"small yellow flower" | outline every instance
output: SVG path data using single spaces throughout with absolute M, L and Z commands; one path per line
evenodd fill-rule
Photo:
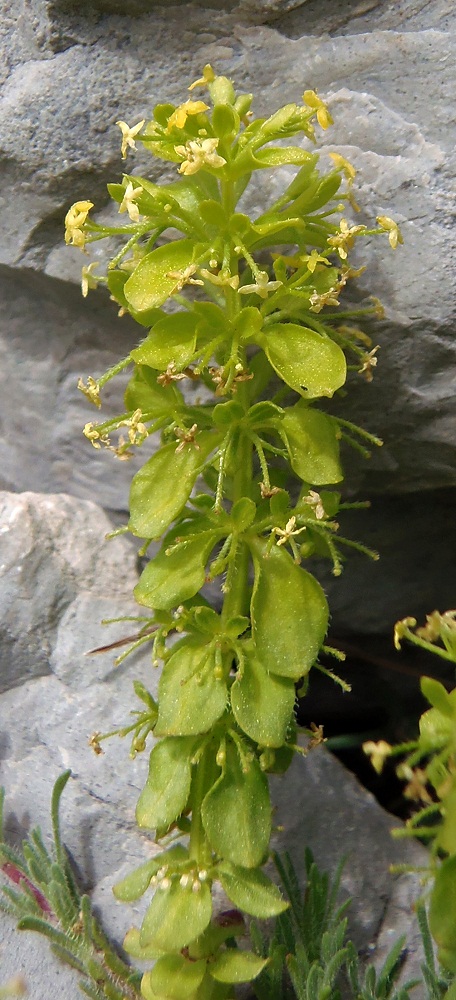
M 292 516 L 287 522 L 284 530 L 279 527 L 275 527 L 272 529 L 275 534 L 279 536 L 279 537 L 276 543 L 278 547 L 285 544 L 292 538 L 306 531 L 305 527 L 296 529 L 296 517 Z
M 175 146 L 175 152 L 184 159 L 179 169 L 179 173 L 189 176 L 194 174 L 204 166 L 208 166 L 214 168 L 220 168 L 226 164 L 226 160 L 216 152 L 219 142 L 219 138 L 207 138 L 209 139 L 190 140 L 184 145 Z
M 362 744 L 362 749 L 366 755 L 370 756 L 372 765 L 379 775 L 382 771 L 386 758 L 391 755 L 392 747 L 385 741 L 382 740 L 378 742 L 368 741 Z
M 237 290 L 239 283 L 239 275 L 233 275 L 228 271 L 222 269 L 218 273 L 214 273 L 202 267 L 200 271 L 201 276 L 212 284 L 224 287 L 230 287 L 234 290 Z
M 417 624 L 417 620 L 412 617 L 407 617 L 395 623 L 394 632 L 394 645 L 397 650 L 401 650 L 401 640 L 409 633 L 411 629 L 415 628 Z
M 306 90 L 303 95 L 303 101 L 308 107 L 317 112 L 317 120 L 322 129 L 326 130 L 329 125 L 333 124 L 333 119 L 329 112 L 327 106 L 318 96 L 314 90 Z
M 376 220 L 384 232 L 388 232 L 388 237 L 391 248 L 396 249 L 399 244 L 403 244 L 403 238 L 397 223 L 387 216 L 379 216 Z
M 142 414 L 141 409 L 137 409 L 133 413 L 131 417 L 120 422 L 118 426 L 124 426 L 128 428 L 128 438 L 131 445 L 141 445 L 148 435 L 148 431 L 145 425 L 141 422 Z
M 84 436 L 89 440 L 95 449 L 100 449 L 102 445 L 110 448 L 110 442 L 108 437 L 105 432 L 100 432 L 92 422 L 89 422 L 84 425 L 83 432 Z
M 200 450 L 195 438 L 198 430 L 198 426 L 195 422 L 190 429 L 186 430 L 187 429 L 176 428 L 174 433 L 179 441 L 180 442 L 176 448 L 176 453 L 182 452 L 187 444 L 193 444 L 196 450 Z
M 303 502 L 307 504 L 313 508 L 315 514 L 316 520 L 321 520 L 326 517 L 326 513 L 319 493 L 315 491 L 310 490 L 308 495 L 304 498 L 303 497 Z
M 330 152 L 329 155 L 333 161 L 336 169 L 344 173 L 346 178 L 349 183 L 353 182 L 356 175 L 356 171 L 352 164 L 341 155 L 334 152 Z
M 128 148 L 135 150 L 136 148 L 135 137 L 145 124 L 145 119 L 130 128 L 126 122 L 118 120 L 115 124 L 121 129 L 122 135 L 121 151 L 122 159 L 126 159 Z
M 326 292 L 321 294 L 314 291 L 310 297 L 310 311 L 314 312 L 318 314 L 324 307 L 329 306 L 338 307 L 340 304 L 337 297 L 340 290 L 340 286 L 335 286 Z
M 209 109 L 208 105 L 201 101 L 193 101 L 189 99 L 175 109 L 168 119 L 166 131 L 169 133 L 173 128 L 183 129 L 186 123 L 187 117 L 199 114 Z
M 239 288 L 239 294 L 247 294 L 256 293 L 261 299 L 266 299 L 270 293 L 276 290 L 284 283 L 281 281 L 270 281 L 268 273 L 265 271 L 260 271 L 257 273 L 255 283 L 245 285 Z
M 379 299 L 372 295 L 369 297 L 372 303 L 372 307 L 375 315 L 378 319 L 385 319 L 385 310 L 383 305 Z
M 372 369 L 377 366 L 378 360 L 375 353 L 379 350 L 379 344 L 369 352 L 365 353 L 363 360 L 363 364 L 359 371 L 360 374 L 365 374 L 366 382 L 371 382 L 373 379 L 373 374 Z
M 366 227 L 361 225 L 355 226 L 350 226 L 346 219 L 341 219 L 339 227 L 339 232 L 333 236 L 329 237 L 327 241 L 329 245 L 337 250 L 339 256 L 342 260 L 346 260 L 349 251 L 353 246 L 357 235 L 366 233 Z
M 313 274 L 318 264 L 321 263 L 328 266 L 330 265 L 330 261 L 325 257 L 319 254 L 315 248 L 314 250 L 312 250 L 310 255 L 304 255 L 299 259 L 307 265 L 309 272 Z
M 87 297 L 89 289 L 94 289 L 98 286 L 98 281 L 97 277 L 93 275 L 93 271 L 98 267 L 98 262 L 93 261 L 87 266 L 83 266 L 81 272 L 81 289 L 83 297 Z
M 204 283 L 202 280 L 193 278 L 192 275 L 197 272 L 198 269 L 196 265 L 190 264 L 184 270 L 167 272 L 165 276 L 176 280 L 176 284 L 170 293 L 171 296 L 182 290 L 182 289 L 186 284 L 203 285 Z
M 141 186 L 133 187 L 133 183 L 129 181 L 126 188 L 122 201 L 119 207 L 119 214 L 127 212 L 131 221 L 138 223 L 139 221 L 139 209 L 135 202 L 136 200 L 144 190 Z
M 73 204 L 70 208 L 65 217 L 65 241 L 67 245 L 70 244 L 84 250 L 86 238 L 83 228 L 90 210 L 93 206 L 93 203 L 89 201 L 81 201 Z
M 77 387 L 89 401 L 93 403 L 97 408 L 101 408 L 100 390 L 99 383 L 92 376 L 88 376 L 86 385 L 80 377 L 78 381 Z
M 206 64 L 203 68 L 203 73 L 202 77 L 193 82 L 188 88 L 189 92 L 190 91 L 199 86 L 206 86 L 210 83 L 215 79 L 215 72 L 210 64 Z

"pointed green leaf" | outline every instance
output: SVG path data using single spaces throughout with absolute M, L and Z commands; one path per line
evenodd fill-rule
M 146 538 L 158 538 L 180 512 L 189 498 L 197 477 L 211 452 L 218 444 L 220 437 L 213 432 L 203 432 L 198 433 L 194 444 L 186 444 L 182 451 L 176 450 L 179 446 L 173 442 L 165 445 L 151 457 L 133 478 L 130 493 L 130 516 L 129 529 L 133 534 Z
M 288 727 L 293 714 L 295 699 L 294 680 L 268 673 L 262 663 L 255 655 L 255 650 L 252 644 L 247 644 L 250 648 L 246 649 L 244 662 L 231 688 L 231 704 L 237 723 L 246 734 L 260 745 L 266 747 L 280 747 L 285 741 Z
M 421 691 L 428 702 L 444 716 L 456 721 L 456 706 L 444 686 L 440 682 L 433 678 L 422 676 L 420 683 Z
M 290 164 L 300 166 L 306 163 L 313 158 L 310 153 L 299 147 L 286 146 L 284 147 L 269 147 L 256 151 L 254 155 L 254 164 L 258 167 L 275 167 Z
M 124 292 L 127 302 L 139 313 L 162 305 L 174 291 L 178 282 L 175 274 L 184 271 L 192 262 L 194 247 L 193 241 L 183 239 L 160 247 L 155 249 L 144 257 L 125 283 Z
M 297 391 L 304 388 L 307 399 L 323 396 L 331 397 L 346 381 L 346 363 L 342 349 L 330 339 L 322 336 L 315 331 L 292 323 L 284 323 L 268 327 L 267 332 L 257 336 L 258 341 L 264 349 L 271 364 L 277 373 L 289 386 Z
M 207 532 L 174 548 L 168 553 L 168 549 L 175 540 L 175 536 L 185 537 L 183 532 L 178 529 L 173 534 L 173 538 L 167 537 L 158 553 L 146 566 L 134 591 L 135 598 L 139 604 L 155 609 L 168 610 L 179 605 L 196 594 L 204 584 L 206 575 L 206 563 L 217 539 L 217 532 Z
M 245 951 L 241 951 L 237 949 L 228 949 L 221 952 L 209 966 L 210 975 L 219 982 L 237 984 L 251 981 L 256 978 L 268 963 L 269 959 L 264 959 L 260 958 L 252 952 Z
M 196 893 L 193 889 L 191 879 L 187 886 L 182 887 L 179 880 L 173 880 L 170 888 L 157 890 L 144 918 L 140 933 L 140 942 L 143 947 L 151 946 L 164 952 L 177 952 L 188 945 L 202 933 L 210 922 L 212 911 L 211 889 L 208 883 L 199 883 L 200 888 Z
M 187 736 L 207 732 L 221 716 L 225 710 L 227 699 L 227 689 L 225 679 L 219 676 L 216 668 L 215 647 L 214 643 L 203 643 L 197 639 L 185 638 L 177 646 L 164 667 L 159 684 L 159 713 L 155 730 L 156 736 L 171 735 Z
M 255 642 L 257 657 L 268 672 L 297 680 L 308 672 L 315 661 L 325 636 L 328 623 L 328 605 L 321 586 L 313 576 L 301 568 L 283 548 L 274 545 L 269 554 L 265 554 L 265 546 L 258 542 L 251 543 L 254 556 L 255 578 L 251 604 L 252 636 Z
M 286 441 L 293 470 L 303 481 L 316 485 L 331 484 L 341 482 L 343 475 L 339 459 L 339 443 L 337 433 L 337 426 L 330 416 L 307 406 L 305 401 L 300 400 L 295 406 L 287 409 L 280 427 Z
M 184 810 L 189 796 L 191 779 L 190 753 L 194 741 L 178 737 L 170 737 L 163 740 L 154 747 L 150 755 L 149 772 L 146 784 L 139 798 L 136 809 L 136 819 L 140 827 L 154 829 L 167 828 Z
M 148 946 L 150 947 L 145 947 L 140 944 L 140 933 L 139 928 L 133 927 L 126 933 L 123 943 L 123 947 L 126 953 L 132 957 L 141 961 L 146 961 L 155 959 L 161 955 L 161 950 Z
M 222 857 L 246 868 L 252 868 L 260 865 L 268 849 L 271 826 L 271 810 L 267 780 L 255 758 L 242 765 L 236 746 L 228 740 L 226 754 L 226 760 L 222 773 L 203 800 L 201 813 L 205 830 L 213 850 Z
M 206 971 L 206 964 L 204 960 L 192 961 L 180 954 L 165 955 L 156 961 L 153 969 L 145 974 L 142 980 L 141 989 L 146 1000 L 150 997 L 153 1000 L 157 997 L 165 997 L 171 1000 L 184 1000 L 193 996 L 201 983 Z
M 149 366 L 160 371 L 165 371 L 172 363 L 179 371 L 186 367 L 194 355 L 196 343 L 196 330 L 198 319 L 193 313 L 183 312 L 177 312 L 165 317 L 157 322 L 152 328 L 148 337 L 136 348 L 131 352 L 131 356 L 136 363 Z
M 289 904 L 283 899 L 278 888 L 262 871 L 243 868 L 223 860 L 217 867 L 217 875 L 227 896 L 236 907 L 245 912 L 260 919 L 266 919 L 278 915 L 288 908 Z

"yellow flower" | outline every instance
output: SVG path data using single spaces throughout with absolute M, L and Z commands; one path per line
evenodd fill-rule
M 203 68 L 203 73 L 202 77 L 193 82 L 188 88 L 189 91 L 192 91 L 195 87 L 200 86 L 206 86 L 210 83 L 215 79 L 215 72 L 210 64 L 206 64 Z
M 329 154 L 335 165 L 336 169 L 342 171 L 349 182 L 353 182 L 356 175 L 356 171 L 352 164 L 341 155 L 337 153 L 331 152 Z
M 337 249 L 339 257 L 343 260 L 347 258 L 349 250 L 353 247 L 356 236 L 366 233 L 366 226 L 349 226 L 347 220 L 341 219 L 338 234 L 328 238 L 328 244 Z
M 136 148 L 135 137 L 145 124 L 145 119 L 130 128 L 126 122 L 118 120 L 115 124 L 121 129 L 122 135 L 121 154 L 123 159 L 127 157 L 128 148 L 135 150 Z
M 268 296 L 269 292 L 272 292 L 279 288 L 283 283 L 282 281 L 270 281 L 268 273 L 264 271 L 259 271 L 256 277 L 255 283 L 246 285 L 239 288 L 239 293 L 245 294 L 255 293 L 265 300 Z
M 98 382 L 92 376 L 88 376 L 86 385 L 80 377 L 76 386 L 86 397 L 89 401 L 93 403 L 97 408 L 101 408 L 100 389 Z
M 303 95 L 303 101 L 308 107 L 317 112 L 317 120 L 322 129 L 326 130 L 329 125 L 333 124 L 333 120 L 326 105 L 318 96 L 314 90 L 306 90 Z
M 377 366 L 378 360 L 375 353 L 379 350 L 379 344 L 370 351 L 366 353 L 363 357 L 363 364 L 359 371 L 360 374 L 365 374 L 366 381 L 370 382 L 373 380 L 373 376 L 372 369 Z
M 186 123 L 187 117 L 199 114 L 209 109 L 208 105 L 201 101 L 193 101 L 189 99 L 175 109 L 168 119 L 166 131 L 169 132 L 174 128 L 183 129 Z
M 325 519 L 326 515 L 325 509 L 319 493 L 313 490 L 310 490 L 308 495 L 304 498 L 303 497 L 303 502 L 307 504 L 313 508 L 317 520 Z
M 94 289 L 97 287 L 99 279 L 92 273 L 97 266 L 98 268 L 98 262 L 93 261 L 87 266 L 83 266 L 81 272 L 81 289 L 83 297 L 87 297 L 89 289 Z
M 407 617 L 395 623 L 394 632 L 394 645 L 397 650 L 401 650 L 401 640 L 406 636 L 410 634 L 410 629 L 416 628 L 417 620 L 412 617 Z
M 81 201 L 73 204 L 67 213 L 65 219 L 65 241 L 67 245 L 70 244 L 82 249 L 84 249 L 86 239 L 85 234 L 82 229 L 86 221 L 90 209 L 94 207 L 92 202 L 88 201 Z
M 239 275 L 232 275 L 229 271 L 222 269 L 218 273 L 214 273 L 202 267 L 200 271 L 201 276 L 212 284 L 224 287 L 230 287 L 234 290 L 237 290 L 239 283 Z
M 296 517 L 292 516 L 287 522 L 284 530 L 277 526 L 272 529 L 275 534 L 279 536 L 279 537 L 276 543 L 278 547 L 285 544 L 294 537 L 306 531 L 306 527 L 296 528 Z
M 119 208 L 119 214 L 122 213 L 127 212 L 131 221 L 138 223 L 139 221 L 139 209 L 134 200 L 136 200 L 144 190 L 141 186 L 133 187 L 133 183 L 130 181 L 127 185 L 123 198 Z
M 312 250 L 310 255 L 304 255 L 299 259 L 307 265 L 309 272 L 313 274 L 319 262 L 325 265 L 330 265 L 330 261 L 325 257 L 319 254 L 317 249 Z
M 362 749 L 366 755 L 370 756 L 372 765 L 379 775 L 382 771 L 386 758 L 391 755 L 392 747 L 385 741 L 382 740 L 377 743 L 373 741 L 368 741 L 362 744 Z
M 198 271 L 197 266 L 193 264 L 189 264 L 184 270 L 167 272 L 165 276 L 176 280 L 176 285 L 170 293 L 171 296 L 182 290 L 185 284 L 203 285 L 204 283 L 201 279 L 193 279 L 192 275 Z
M 175 152 L 180 156 L 184 157 L 184 160 L 179 168 L 179 173 L 189 176 L 194 174 L 204 166 L 208 166 L 214 168 L 220 168 L 226 164 L 226 160 L 216 152 L 219 142 L 219 138 L 209 138 L 201 140 L 190 140 L 184 145 L 175 146 Z
M 391 248 L 396 249 L 399 244 L 403 244 L 403 238 L 400 230 L 396 222 L 387 216 L 379 216 L 376 221 L 377 221 L 383 231 L 388 232 L 388 237 Z

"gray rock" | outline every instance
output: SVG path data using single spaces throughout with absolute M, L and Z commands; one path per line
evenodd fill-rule
M 152 667 L 149 651 L 143 648 L 121 666 L 115 667 L 113 650 L 92 658 L 84 655 L 88 649 L 114 641 L 135 623 L 116 624 L 107 631 L 95 625 L 100 616 L 135 613 L 130 593 L 135 577 L 132 553 L 122 538 L 108 544 L 96 539 L 96 532 L 105 533 L 108 519 L 96 505 L 64 496 L 43 497 L 30 495 L 2 497 L 4 511 L 8 511 L 8 551 L 11 568 L 27 559 L 27 622 L 24 622 L 23 595 L 11 588 L 8 599 L 9 622 L 21 622 L 51 650 L 41 677 L 28 664 L 18 628 L 10 631 L 10 661 L 16 664 L 16 674 L 9 677 L 10 688 L 0 696 L 0 780 L 6 789 L 6 830 L 16 843 L 38 822 L 47 836 L 50 831 L 49 804 L 53 782 L 64 769 L 72 770 L 62 803 L 62 835 L 79 873 L 82 887 L 90 892 L 108 933 L 120 944 L 129 925 L 140 920 L 144 901 L 136 907 L 121 906 L 112 899 L 111 885 L 157 850 L 147 832 L 136 829 L 135 805 L 147 773 L 147 753 L 130 759 L 126 742 L 112 739 L 101 756 L 93 753 L 88 741 L 93 733 L 107 732 L 128 724 L 130 708 L 136 708 L 131 682 L 138 678 L 156 695 L 159 672 Z M 272 779 L 272 795 L 281 829 L 273 844 L 280 850 L 289 849 L 299 869 L 305 846 L 311 847 L 320 866 L 333 872 L 341 856 L 347 855 L 342 881 L 343 895 L 352 895 L 351 932 L 359 946 L 373 945 L 381 932 L 387 910 L 387 937 L 410 921 L 404 895 L 418 893 L 417 878 L 393 880 L 387 870 L 391 862 L 423 863 L 424 852 L 414 845 L 390 839 L 389 830 L 393 821 L 343 767 L 324 750 L 311 752 L 305 761 L 297 757 L 286 777 Z M 71 982 L 55 963 L 44 966 L 47 944 L 33 940 L 31 948 L 25 935 L 2 953 L 2 978 L 23 970 L 37 1000 L 58 995 L 61 1000 L 72 998 Z M 53 596 L 53 615 L 42 606 L 48 589 Z M 0 926 L 5 925 L 5 940 L 9 942 L 10 928 L 7 917 L 0 917 Z
M 1 453 L 5 488 L 29 489 L 33 467 L 35 489 L 63 489 L 89 497 L 94 476 L 102 504 L 118 509 L 125 505 L 125 474 L 112 467 L 100 473 L 101 457 L 83 450 L 69 431 L 88 410 L 63 400 L 78 373 L 96 374 L 131 348 L 131 326 L 115 322 L 112 312 L 96 294 L 78 305 L 67 287 L 45 280 L 34 285 L 30 270 L 70 282 L 79 280 L 81 254 L 62 245 L 62 220 L 70 201 L 90 195 L 102 218 L 108 202 L 104 184 L 120 175 L 118 117 L 138 121 L 156 100 L 183 99 L 187 82 L 209 60 L 236 79 L 236 85 L 257 91 L 256 113 L 268 113 L 283 101 L 298 100 L 307 85 L 327 94 L 336 125 L 321 137 L 324 156 L 334 145 L 357 166 L 363 222 L 385 212 L 403 224 L 406 245 L 393 255 L 384 240 L 365 245 L 358 257 L 372 266 L 358 281 L 358 297 L 373 293 L 385 301 L 388 319 L 372 334 L 381 346 L 379 374 L 371 387 L 358 383 L 339 411 L 385 437 L 385 446 L 357 476 L 366 488 L 396 493 L 454 485 L 454 348 L 451 331 L 454 312 L 454 287 L 442 277 L 442 261 L 449 271 L 455 258 L 455 239 L 449 224 L 455 167 L 453 121 L 451 107 L 455 15 L 444 0 L 432 5 L 402 0 L 396 5 L 288 0 L 154 4 L 100 0 L 97 4 L 34 3 L 26 20 L 19 0 L 8 0 L 1 27 L 4 56 L 4 88 L 0 100 L 0 142 L 6 189 L 0 250 L 8 285 L 14 268 L 25 275 L 19 296 L 16 287 L 3 311 L 6 364 L 4 368 L 3 419 L 10 430 L 12 389 L 19 404 L 14 435 L 6 434 Z M 163 166 L 141 153 L 127 162 L 127 169 L 148 170 L 159 180 Z M 260 209 L 271 192 L 265 174 L 260 180 Z M 50 414 L 49 400 L 57 394 L 60 432 Z M 33 372 L 33 391 L 22 391 Z M 82 472 L 73 470 L 83 453 Z

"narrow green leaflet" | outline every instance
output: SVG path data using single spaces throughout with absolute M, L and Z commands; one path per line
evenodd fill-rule
M 268 963 L 269 959 L 261 959 L 252 952 L 235 949 L 228 949 L 221 952 L 209 966 L 210 975 L 219 982 L 237 984 L 248 982 L 257 977 Z
M 179 282 L 179 274 L 191 265 L 194 248 L 194 241 L 184 239 L 159 247 L 143 257 L 124 285 L 124 294 L 129 306 L 139 313 L 162 305 L 173 292 Z
M 320 485 L 337 483 L 344 479 L 339 457 L 339 444 L 336 424 L 331 417 L 306 405 L 305 400 L 300 400 L 294 407 L 287 409 L 280 425 L 280 430 L 287 446 L 291 465 L 295 473 L 305 482 Z
M 193 539 L 182 543 L 167 554 L 167 549 L 172 543 L 169 537 L 165 539 L 162 548 L 146 566 L 134 591 L 134 595 L 139 604 L 155 609 L 168 610 L 179 605 L 196 594 L 201 588 L 205 581 L 207 561 L 217 539 L 217 532 L 206 532 Z M 176 531 L 174 535 L 178 534 L 182 537 L 185 533 Z
M 173 879 L 170 888 L 157 890 L 143 920 L 140 933 L 140 942 L 142 946 L 152 946 L 161 952 L 178 952 L 202 934 L 210 921 L 212 912 L 212 902 L 210 884 L 201 882 L 198 892 L 194 892 L 191 879 L 186 886 L 182 886 L 179 879 Z
M 221 716 L 225 710 L 227 699 L 227 689 L 225 679 L 218 676 L 216 659 L 215 642 L 208 643 L 186 638 L 178 644 L 163 669 L 159 684 L 159 711 L 157 723 L 154 731 L 157 736 L 173 734 L 184 736 L 207 732 Z
M 237 866 L 226 861 L 221 861 L 217 869 L 217 875 L 227 896 L 236 907 L 245 912 L 260 919 L 267 919 L 278 915 L 288 908 L 289 904 L 284 900 L 277 886 L 260 870 L 251 870 Z
M 189 498 L 197 477 L 211 452 L 217 445 L 220 439 L 220 434 L 203 431 L 197 435 L 194 443 L 188 443 L 181 451 L 177 442 L 165 445 L 149 459 L 133 478 L 130 493 L 130 513 L 129 530 L 134 534 L 144 538 L 158 538 L 180 512 Z
M 267 779 L 255 758 L 250 759 L 247 764 L 241 762 L 237 748 L 231 741 L 227 741 L 226 758 L 221 775 L 204 798 L 201 811 L 204 828 L 213 850 L 222 857 L 246 868 L 252 868 L 262 863 L 268 847 L 271 827 L 271 809 Z
M 198 322 L 198 317 L 192 313 L 184 312 L 177 312 L 165 317 L 157 322 L 152 328 L 148 337 L 136 348 L 131 352 L 131 356 L 136 363 L 144 364 L 160 371 L 165 371 L 171 363 L 180 370 L 187 366 L 194 354 L 196 343 L 196 329 Z
M 126 902 L 131 902 L 141 897 L 147 889 L 151 879 L 163 865 L 179 864 L 188 859 L 188 851 L 181 845 L 179 844 L 167 851 L 161 852 L 155 857 L 150 859 L 133 871 L 113 887 L 113 891 L 116 899 Z
M 271 364 L 280 377 L 292 388 L 297 391 L 304 390 L 307 399 L 323 396 L 331 397 L 346 381 L 346 362 L 342 349 L 330 339 L 322 336 L 315 331 L 292 323 L 285 323 L 267 327 L 267 333 L 258 335 L 258 341 L 264 349 Z
M 190 754 L 195 741 L 179 738 L 171 737 L 163 740 L 154 747 L 150 755 L 149 772 L 146 784 L 139 798 L 136 809 L 136 817 L 139 827 L 153 829 L 167 828 L 184 810 L 189 796 L 191 780 Z
M 193 995 L 201 983 L 206 971 L 206 964 L 204 960 L 192 961 L 180 954 L 174 954 L 161 957 L 156 962 L 153 969 L 145 974 L 141 983 L 141 990 L 145 998 L 155 1000 L 163 996 L 172 1000 L 185 1000 Z
M 268 672 L 297 680 L 308 672 L 315 661 L 326 634 L 329 613 L 326 598 L 320 585 L 313 576 L 301 568 L 284 549 L 275 544 L 267 555 L 264 544 L 256 541 L 250 543 L 254 555 L 255 578 L 251 604 L 252 634 L 258 658 Z
M 244 661 L 231 688 L 231 705 L 237 723 L 246 734 L 260 745 L 267 747 L 280 747 L 285 741 L 288 727 L 292 717 L 295 700 L 294 680 L 268 673 L 262 663 L 255 655 L 255 648 L 251 642 L 246 647 Z

